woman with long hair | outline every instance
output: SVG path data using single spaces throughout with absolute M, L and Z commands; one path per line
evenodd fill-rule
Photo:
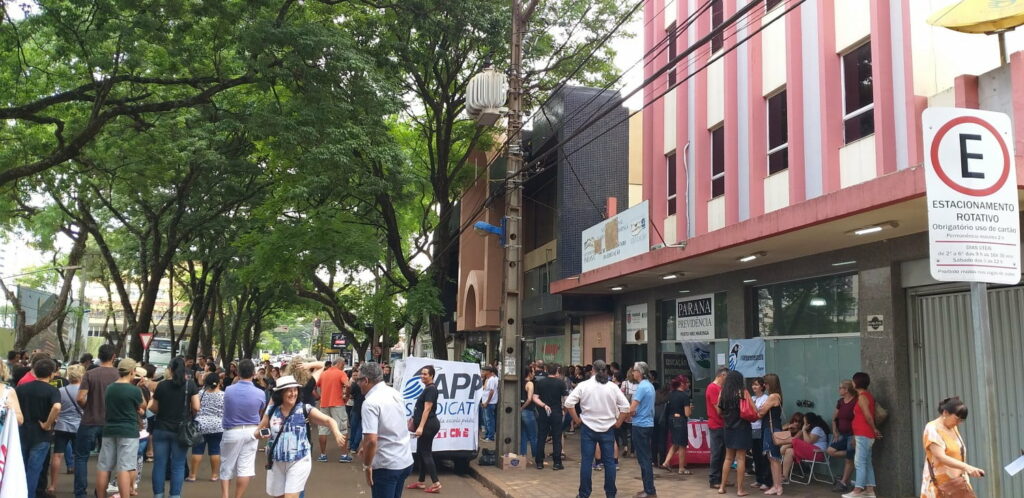
M 925 450 L 925 463 L 922 476 L 921 498 L 938 498 L 938 487 L 952 480 L 970 477 L 982 477 L 986 474 L 982 469 L 966 464 L 966 451 L 962 437 L 957 426 L 967 419 L 968 407 L 957 397 L 943 399 L 938 406 L 939 417 L 927 423 L 922 437 Z M 971 486 L 968 480 L 967 486 Z
M 533 368 L 528 368 L 524 370 L 524 377 L 523 385 L 521 389 L 521 422 L 520 455 L 526 455 L 527 447 L 529 442 L 530 455 L 535 455 L 538 442 L 537 415 L 535 405 L 533 401 L 535 372 Z
M 782 414 L 782 401 L 783 401 L 781 384 L 777 374 L 769 373 L 764 376 L 764 384 L 768 398 L 758 410 L 762 425 L 762 450 L 768 458 L 770 463 L 772 476 L 772 487 L 765 491 L 766 495 L 783 495 L 782 458 L 780 447 L 773 442 L 772 433 L 783 430 L 781 418 Z
M 303 491 L 311 469 L 311 445 L 306 422 L 329 427 L 338 447 L 345 447 L 346 437 L 340 431 L 336 421 L 316 408 L 301 401 L 299 392 L 301 386 L 294 377 L 286 375 L 280 378 L 272 396 L 272 405 L 268 407 L 253 435 L 260 439 L 270 439 L 266 452 L 268 469 L 266 480 L 266 491 L 269 496 L 288 498 L 297 498 Z M 265 428 L 270 428 L 270 436 L 264 436 L 259 432 Z
M 752 446 L 751 423 L 741 417 L 741 403 L 746 402 L 753 404 L 749 392 L 745 389 L 743 375 L 734 370 L 730 370 L 727 374 L 716 406 L 724 422 L 724 439 L 726 451 L 722 472 L 722 479 L 718 490 L 718 494 L 725 494 L 730 470 L 735 461 L 736 467 L 736 496 L 745 496 L 749 494 L 744 488 L 743 482 L 745 474 L 746 461 L 745 454 Z
M 200 395 L 200 408 L 196 418 L 204 441 L 193 446 L 190 467 L 191 474 L 185 481 L 192 482 L 196 481 L 198 470 L 203 454 L 209 452 L 211 468 L 211 481 L 219 480 L 221 457 L 221 443 L 224 431 L 223 423 L 224 413 L 224 393 L 221 389 L 221 383 L 219 377 L 215 375 L 208 375 L 204 381 L 204 388 Z
M 844 465 L 842 477 L 836 481 L 833 487 L 833 491 L 840 492 L 846 492 L 852 490 L 851 476 L 853 475 L 855 452 L 852 427 L 855 407 L 857 402 L 857 393 L 852 380 L 842 380 L 838 389 L 840 397 L 837 401 L 832 420 L 832 431 L 833 439 L 831 444 L 827 449 L 828 455 L 833 458 L 844 458 Z
M 829 425 L 819 416 L 811 411 L 804 415 L 804 425 L 792 440 L 792 445 L 783 450 L 783 476 L 789 476 L 793 463 L 808 460 L 824 461 L 824 455 L 829 443 L 830 431 Z M 820 454 L 815 453 L 817 450 Z
M 167 377 L 159 383 L 147 408 L 155 414 L 155 425 L 150 438 L 154 449 L 154 464 L 152 474 L 152 485 L 155 498 L 164 498 L 167 471 L 170 470 L 170 498 L 180 498 L 185 475 L 186 455 L 186 448 L 177 441 L 177 434 L 182 424 L 187 423 L 200 407 L 198 388 L 193 381 L 191 370 L 186 366 L 184 358 L 179 356 L 172 360 L 166 371 Z
M 300 356 L 295 356 L 289 362 L 283 374 L 292 376 L 296 382 L 299 382 L 302 387 L 300 393 L 302 402 L 311 405 L 315 405 L 318 400 L 316 389 L 316 383 L 320 374 L 324 368 L 324 363 L 319 361 L 307 362 Z
M 422 489 L 428 493 L 439 493 L 442 487 L 437 474 L 435 462 L 432 453 L 434 439 L 440 429 L 440 423 L 436 415 L 436 408 L 438 397 L 438 390 L 434 384 L 435 370 L 431 364 L 420 369 L 420 380 L 425 386 L 416 403 L 413 416 L 409 421 L 409 427 L 417 439 L 414 460 L 419 469 L 419 480 L 409 485 L 406 489 Z M 433 482 L 428 488 L 424 483 L 427 473 Z
M 671 390 L 665 410 L 665 416 L 671 435 L 671 444 L 666 457 L 661 466 L 663 469 L 670 470 L 670 464 L 674 455 L 678 454 L 678 475 L 689 475 L 693 473 L 685 467 L 686 449 L 688 445 L 688 419 L 692 414 L 692 403 L 689 392 L 689 380 L 686 376 L 680 375 L 670 381 Z

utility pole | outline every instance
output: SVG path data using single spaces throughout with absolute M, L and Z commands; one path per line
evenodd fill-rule
M 509 74 L 508 125 L 508 169 L 511 173 L 505 195 L 506 209 L 506 223 L 505 230 L 506 242 L 502 336 L 500 347 L 502 360 L 501 385 L 496 443 L 498 454 L 518 453 L 519 444 L 520 410 L 519 396 L 520 370 L 519 359 L 522 334 L 521 315 L 523 274 L 521 270 L 522 254 L 522 245 L 518 236 L 522 223 L 523 152 L 521 131 L 522 125 L 522 79 L 523 39 L 527 22 L 536 8 L 539 0 L 530 0 L 525 6 L 522 0 L 512 0 L 511 61 Z

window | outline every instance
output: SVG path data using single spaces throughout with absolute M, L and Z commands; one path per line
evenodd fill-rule
M 721 126 L 711 131 L 711 186 L 712 198 L 724 195 L 725 191 L 724 147 L 724 126 Z
M 782 3 L 782 1 L 780 0 L 766 0 L 766 11 L 769 11 Z
M 711 30 L 713 31 L 722 26 L 724 21 L 723 0 L 711 0 Z M 713 35 L 711 42 L 712 53 L 716 52 L 722 49 L 724 44 L 724 38 L 723 34 L 724 30 L 720 30 Z
M 767 98 L 768 160 L 769 175 L 788 169 L 788 128 L 786 91 L 784 90 Z
M 676 24 L 674 21 L 667 30 L 668 56 L 668 63 L 672 64 L 672 66 L 668 72 L 668 87 L 673 87 L 676 83 L 676 65 L 672 62 L 677 56 L 677 41 Z
M 667 187 L 667 211 L 669 217 L 676 214 L 677 209 L 676 205 L 677 195 L 677 186 L 676 153 L 674 151 L 666 155 L 666 165 L 667 173 L 666 177 Z
M 842 56 L 842 64 L 844 99 L 844 127 L 845 143 L 849 143 L 870 135 L 874 133 L 872 64 L 870 41 Z
M 781 336 L 850 333 L 859 332 L 858 309 L 858 277 L 855 273 L 782 283 L 755 288 L 755 328 L 761 336 Z

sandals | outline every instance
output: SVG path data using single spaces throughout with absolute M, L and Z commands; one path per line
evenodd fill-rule
M 424 482 L 414 482 L 406 486 L 406 489 L 412 490 L 413 489 L 425 489 L 426 486 Z
M 441 483 L 434 483 L 434 484 L 423 490 L 427 493 L 431 493 L 434 494 L 440 493 L 442 487 Z

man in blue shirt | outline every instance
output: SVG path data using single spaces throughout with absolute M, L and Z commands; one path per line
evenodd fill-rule
M 253 437 L 253 433 L 260 422 L 262 414 L 266 407 L 266 393 L 252 383 L 255 372 L 255 366 L 251 359 L 243 359 L 238 365 L 239 377 L 225 390 L 224 401 L 223 437 L 221 445 L 221 464 L 219 477 L 223 498 L 228 498 L 231 480 L 237 480 L 235 497 L 241 498 L 255 473 L 255 462 L 258 444 L 258 440 Z
M 652 454 L 652 440 L 654 429 L 654 409 L 655 389 L 648 379 L 650 368 L 646 362 L 636 362 L 630 375 L 639 383 L 637 389 L 632 398 L 630 409 L 630 414 L 632 418 L 632 445 L 641 470 L 641 477 L 644 489 L 636 494 L 634 498 L 652 498 L 657 496 L 654 484 Z

